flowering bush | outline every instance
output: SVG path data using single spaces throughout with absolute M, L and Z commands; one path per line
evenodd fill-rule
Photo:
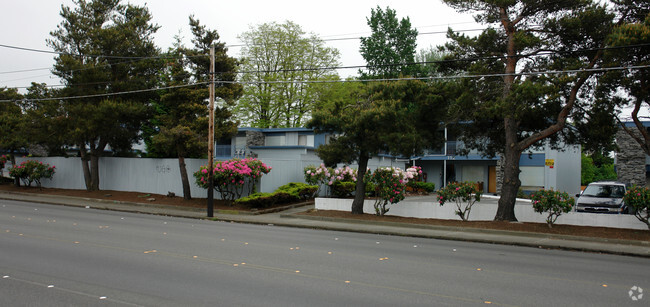
M 541 214 L 548 211 L 548 215 L 546 219 L 547 223 L 550 229 L 554 223 L 561 214 L 570 212 L 573 206 L 575 201 L 568 193 L 550 190 L 541 190 L 531 194 L 531 199 L 534 210 Z
M 6 163 L 9 158 L 9 157 L 5 156 L 7 155 L 4 155 L 0 156 L 0 169 L 1 171 L 4 167 Z
M 330 173 L 334 171 L 328 168 L 324 166 L 326 165 L 322 164 L 317 167 L 313 165 L 308 166 L 304 168 L 304 172 L 305 180 L 309 185 L 315 185 L 319 187 L 315 192 L 313 196 L 319 195 L 320 190 L 320 186 L 329 182 L 329 178 L 331 177 Z
M 251 158 L 245 159 L 233 159 L 226 161 L 220 161 L 214 164 L 213 175 L 214 189 L 220 193 L 223 200 L 228 200 L 232 201 L 241 197 L 246 186 L 249 186 L 249 195 L 255 190 L 255 183 L 260 178 L 271 171 L 271 167 L 256 159 Z M 199 170 L 194 175 L 197 185 L 206 189 L 208 188 L 208 166 L 201 166 Z
M 368 177 L 367 181 L 373 184 L 376 198 L 374 205 L 375 211 L 377 215 L 383 215 L 389 211 L 388 204 L 394 204 L 399 202 L 405 198 L 406 190 L 406 185 L 409 179 L 413 179 L 416 173 L 412 171 L 402 171 L 401 169 L 392 167 L 388 168 L 378 168 Z
M 626 193 L 623 200 L 628 207 L 640 221 L 644 222 L 650 230 L 650 224 L 649 220 L 650 216 L 650 190 L 645 187 L 632 186 Z
M 51 179 L 55 172 L 55 166 L 49 166 L 49 164 L 34 160 L 27 160 L 18 165 L 12 167 L 9 171 L 10 176 L 15 178 L 19 178 L 22 182 L 28 186 L 31 186 L 32 182 L 35 182 L 40 189 L 41 187 L 41 179 L 45 178 L 47 179 Z
M 308 184 L 313 185 L 318 185 L 327 183 L 329 181 L 331 169 L 327 168 L 324 164 L 317 167 L 313 165 L 308 166 L 304 168 L 304 172 L 305 180 Z
M 421 167 L 419 166 L 412 166 L 406 169 L 407 172 L 411 172 L 413 174 L 413 178 L 408 182 L 416 182 L 423 181 L 423 172 Z
M 330 188 L 331 194 L 336 197 L 347 197 L 351 196 L 355 189 L 357 178 L 357 170 L 353 169 L 346 165 L 345 167 L 334 169 L 330 171 L 330 176 L 326 183 Z
M 469 217 L 472 207 L 475 202 L 480 200 L 482 193 L 477 187 L 475 182 L 466 181 L 458 183 L 459 182 L 450 183 L 443 188 L 437 191 L 439 204 L 442 206 L 448 201 L 455 201 L 457 210 L 455 212 L 463 221 L 467 221 Z

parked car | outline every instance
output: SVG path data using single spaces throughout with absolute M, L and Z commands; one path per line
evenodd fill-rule
M 619 214 L 624 213 L 629 213 L 628 208 L 623 201 L 623 198 L 626 192 L 626 185 L 623 183 L 611 181 L 591 182 L 581 193 L 576 195 L 577 199 L 576 204 L 576 212 L 583 212 L 606 213 L 615 213 Z

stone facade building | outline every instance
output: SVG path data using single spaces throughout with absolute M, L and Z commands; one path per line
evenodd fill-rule
M 637 142 L 622 129 L 619 129 L 616 135 L 616 141 L 619 149 L 616 155 L 616 169 L 618 177 L 618 181 L 628 184 L 644 186 L 647 185 L 646 158 L 646 155 Z

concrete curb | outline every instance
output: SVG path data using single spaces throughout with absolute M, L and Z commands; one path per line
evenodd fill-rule
M 377 222 L 352 219 L 301 215 L 292 214 L 288 215 L 281 215 L 282 217 L 291 218 L 296 218 L 347 223 L 351 223 L 373 225 L 381 225 L 399 227 L 425 229 L 448 231 L 467 232 L 524 237 L 532 237 L 542 239 L 576 240 L 592 242 L 617 244 L 632 245 L 650 247 L 650 242 L 644 241 L 610 239 L 590 237 L 563 235 L 539 233 L 519 231 L 496 230 L 490 229 L 481 229 L 470 227 L 460 227 L 446 226 L 389 222 Z

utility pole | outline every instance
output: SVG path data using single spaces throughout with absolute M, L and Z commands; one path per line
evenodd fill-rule
M 214 206 L 213 202 L 214 198 L 214 177 L 213 173 L 214 169 L 214 163 L 213 159 L 214 155 L 214 91 L 215 93 L 214 84 L 214 74 L 215 52 L 214 44 L 212 45 L 210 51 L 210 74 L 209 97 L 209 123 L 208 146 L 208 187 L 207 210 L 207 217 L 213 217 L 213 210 Z

